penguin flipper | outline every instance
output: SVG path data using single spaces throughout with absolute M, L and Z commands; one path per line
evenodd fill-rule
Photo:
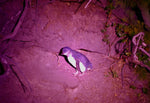
M 76 71 L 77 72 L 73 73 L 75 77 L 76 76 L 79 74 L 79 70 L 81 73 L 79 65 L 79 61 L 77 59 L 76 61 Z
M 76 62 L 76 70 L 81 72 L 80 69 L 79 65 L 79 61 L 77 59 Z
M 85 66 L 82 64 L 84 63 L 82 63 L 78 60 L 76 60 L 76 70 L 81 72 L 82 73 L 86 70 Z

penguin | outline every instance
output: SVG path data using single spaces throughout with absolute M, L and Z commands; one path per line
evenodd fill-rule
M 85 55 L 81 53 L 71 49 L 70 47 L 63 47 L 60 51 L 60 55 L 65 57 L 68 63 L 76 69 L 76 73 L 73 74 L 77 75 L 78 73 L 79 71 L 81 74 L 88 70 L 91 70 L 93 68 L 92 65 L 92 64 Z

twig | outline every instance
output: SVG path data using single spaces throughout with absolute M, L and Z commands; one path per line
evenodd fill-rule
M 150 58 L 150 54 L 146 51 L 140 46 L 139 49 L 144 53 Z
M 122 87 L 124 87 L 124 78 L 123 73 L 126 63 L 124 63 L 121 69 L 121 75 Z
M 137 50 L 139 45 L 139 43 L 141 39 L 142 37 L 143 39 L 144 34 L 145 33 L 141 32 L 139 33 L 132 38 L 132 41 L 135 46 L 135 47 L 132 54 L 133 54 L 133 56 L 134 60 L 138 60 L 138 57 L 136 55 Z
M 138 49 L 140 49 L 142 52 L 145 53 L 146 55 L 150 57 L 150 54 L 144 50 L 140 44 L 139 44 L 141 39 L 142 40 L 142 44 L 146 44 L 143 42 L 144 33 L 142 32 L 139 33 L 132 38 L 132 41 L 135 46 L 134 50 L 134 49 L 132 54 L 133 54 L 133 59 L 135 59 L 132 62 L 148 69 L 150 71 L 150 67 L 148 65 L 146 65 L 138 60 L 138 57 L 136 55 Z M 140 46 L 139 45 L 140 45 Z
M 143 49 L 141 45 L 139 47 L 140 40 L 142 40 L 142 44 L 144 44 L 144 46 L 147 45 L 143 42 L 144 40 L 143 41 L 144 34 L 145 33 L 141 32 L 139 33 L 132 38 L 132 41 L 135 46 L 135 50 L 134 48 L 133 53 L 134 59 L 138 60 L 138 57 L 136 55 L 137 49 L 139 49 L 149 57 L 150 57 L 150 54 L 146 51 Z
M 21 11 L 20 9 L 16 15 L 11 17 L 9 21 L 6 22 L 2 29 L 1 33 L 5 32 L 6 30 L 7 27 L 8 29 L 8 25 L 9 25 L 12 20 L 13 22 L 14 17 L 18 17 L 21 13 Z
M 27 87 L 25 86 L 21 80 L 18 75 L 13 68 L 11 64 L 10 67 L 12 71 L 19 81 L 21 85 L 24 92 L 25 92 Z
M 145 68 L 150 72 L 150 67 L 147 65 L 137 60 L 138 61 L 129 61 L 135 64 L 139 65 Z
M 88 5 L 89 5 L 92 0 L 89 0 L 87 4 L 86 4 L 84 8 L 86 9 Z
M 16 66 L 16 68 L 23 77 L 27 84 L 31 93 L 32 89 L 30 84 L 23 72 L 22 72 L 18 66 L 14 61 L 12 58 L 13 57 L 11 57 L 7 55 L 6 54 L 6 58 L 7 58 L 9 62 L 8 66 L 9 65 L 13 72 L 16 76 L 20 83 L 22 84 L 20 85 L 24 87 L 24 84 L 23 83 L 19 77 L 19 76 L 14 73 L 15 72 L 13 68 L 12 67 L 12 66 Z M 27 87 L 25 86 L 24 90 L 23 88 L 24 92 L 25 92 L 25 87 L 27 90 Z M 11 63 L 10 64 L 10 62 L 11 62 Z M 22 82 L 22 83 L 21 83 L 21 82 Z
M 87 52 L 100 54 L 105 54 L 97 51 L 93 51 L 85 49 L 81 49 L 83 48 L 77 50 L 87 51 L 85 52 Z

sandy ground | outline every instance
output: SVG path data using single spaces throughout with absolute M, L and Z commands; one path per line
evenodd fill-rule
M 34 1 L 31 2 L 31 6 L 28 10 L 28 12 L 20 29 L 16 36 L 9 42 L 9 47 L 7 51 L 9 56 L 15 61 L 16 65 L 13 67 L 26 87 L 27 87 L 25 93 L 20 83 L 14 74 L 10 71 L 8 76 L 0 79 L 0 103 L 146 103 L 150 102 L 146 95 L 142 93 L 140 89 L 135 89 L 129 88 L 129 84 L 125 82 L 124 87 L 122 87 L 121 79 L 119 74 L 119 78 L 112 78 L 112 76 L 109 69 L 114 60 L 106 55 L 116 56 L 113 45 L 109 54 L 109 48 L 106 43 L 102 41 L 104 35 L 100 30 L 104 28 L 104 24 L 106 21 L 106 14 L 103 9 L 93 3 L 91 3 L 85 10 L 82 6 L 75 14 L 75 12 L 79 5 L 78 3 L 59 2 L 57 1 L 51 3 L 47 0 L 38 0 L 38 4 L 36 6 Z M 86 55 L 92 63 L 94 69 L 85 73 L 84 75 L 80 76 L 74 76 L 75 70 L 66 62 L 64 58 L 58 55 L 60 49 L 65 46 L 68 46 Z M 107 33 L 109 34 L 110 42 L 113 42 L 115 38 L 115 32 L 114 27 L 109 27 Z M 122 66 L 122 61 L 119 61 L 114 68 L 119 71 Z M 94 51 L 100 52 L 100 54 L 96 53 L 92 53 L 79 50 L 77 50 L 81 48 Z M 126 69 L 125 76 L 129 76 L 131 71 L 127 68 Z M 111 21 L 112 22 L 116 20 L 116 18 L 112 16 Z

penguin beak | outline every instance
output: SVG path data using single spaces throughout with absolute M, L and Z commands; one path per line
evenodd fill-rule
M 59 52 L 59 55 L 62 56 L 64 54 L 61 52 Z
M 60 56 L 63 56 L 64 54 L 62 50 L 62 48 L 59 53 Z

